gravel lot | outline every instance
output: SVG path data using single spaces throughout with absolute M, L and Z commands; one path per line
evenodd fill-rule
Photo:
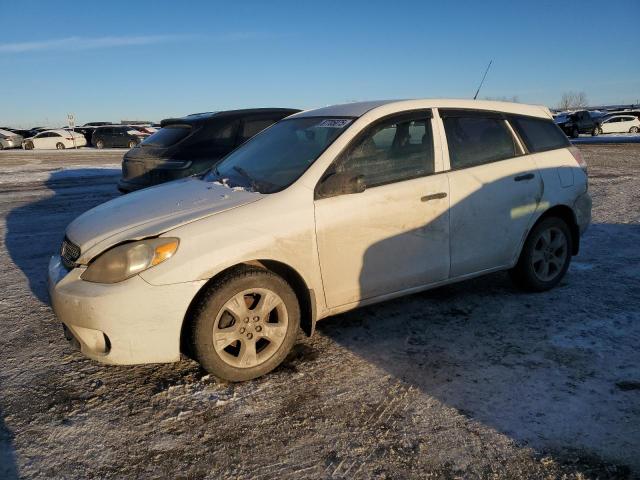
M 302 338 L 285 364 L 267 377 L 240 384 L 218 384 L 188 359 L 176 364 L 110 368 L 81 357 L 64 339 L 46 299 L 46 268 L 48 257 L 58 249 L 66 225 L 80 213 L 117 195 L 115 187 L 122 151 L 0 151 L 1 272 L 0 281 L 0 478 L 479 478 L 640 478 L 640 144 L 580 146 L 590 166 L 590 186 L 594 199 L 594 221 L 564 282 L 555 290 L 542 294 L 524 294 L 513 288 L 503 273 L 362 309 L 322 321 L 314 338 Z

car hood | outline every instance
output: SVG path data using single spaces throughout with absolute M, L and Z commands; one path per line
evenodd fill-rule
M 66 235 L 69 240 L 80 247 L 81 255 L 77 262 L 84 265 L 96 255 L 110 247 L 124 241 L 135 240 L 161 234 L 171 229 L 217 213 L 256 201 L 262 198 L 261 194 L 237 188 L 233 189 L 218 183 L 206 182 L 196 178 L 187 178 L 134 192 L 107 202 L 87 211 L 74 220 L 67 228 Z

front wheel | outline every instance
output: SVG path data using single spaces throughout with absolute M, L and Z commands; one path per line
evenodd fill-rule
M 26 150 L 30 150 L 34 149 L 34 144 L 31 142 L 26 142 L 24 145 L 24 149 Z
M 634 134 L 638 133 L 639 129 L 637 126 L 634 126 L 630 128 L 629 132 Z
M 130 149 L 134 148 L 137 144 L 138 143 L 132 140 L 130 141 L 129 141 L 128 145 L 129 149 Z
M 600 128 L 596 126 L 593 130 L 592 132 L 592 136 L 597 136 L 601 133 Z
M 105 144 L 103 140 L 98 140 L 95 144 L 96 148 L 101 149 L 103 149 L 105 146 Z
M 244 381 L 264 375 L 278 366 L 285 358 L 295 343 L 300 321 L 300 309 L 295 293 L 286 281 L 269 271 L 253 267 L 244 267 L 226 275 L 209 287 L 200 298 L 194 309 L 192 320 L 192 347 L 197 361 L 209 372 L 218 377 L 232 381 Z
M 526 240 L 517 265 L 510 272 L 512 277 L 517 284 L 527 290 L 534 291 L 543 291 L 548 290 L 556 286 L 564 276 L 569 266 L 571 259 L 571 233 L 569 228 L 563 220 L 557 217 L 548 217 L 538 223 L 532 230 Z
M 578 138 L 579 136 L 579 130 L 575 127 L 574 127 L 571 132 L 571 138 Z

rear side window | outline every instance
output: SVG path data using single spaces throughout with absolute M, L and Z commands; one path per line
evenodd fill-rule
M 524 142 L 529 152 L 538 152 L 568 147 L 569 143 L 568 139 L 559 127 L 551 120 L 547 120 L 528 117 L 512 117 L 509 120 L 514 129 L 519 135 Z
M 451 168 L 456 169 L 467 168 L 517 156 L 520 152 L 511 133 L 501 117 L 483 117 L 475 114 L 467 117 L 462 115 L 446 116 L 443 119 L 448 144 Z
M 256 120 L 248 120 L 243 123 L 243 125 L 240 137 L 240 143 L 244 142 L 258 133 L 275 123 L 275 120 L 271 119 L 258 119 Z
M 179 124 L 177 125 L 167 125 L 145 139 L 141 144 L 142 146 L 162 148 L 166 148 L 176 144 L 187 136 L 188 136 L 192 129 L 191 126 Z

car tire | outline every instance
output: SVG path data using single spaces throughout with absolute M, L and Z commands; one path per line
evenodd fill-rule
M 284 360 L 296 341 L 300 323 L 300 309 L 297 297 L 289 284 L 279 276 L 265 269 L 246 266 L 232 271 L 217 280 L 199 295 L 191 314 L 191 352 L 204 369 L 215 376 L 230 381 L 244 381 L 259 377 L 273 370 Z
M 596 126 L 593 130 L 592 132 L 592 136 L 597 136 L 601 133 L 599 127 Z
M 630 128 L 629 133 L 633 133 L 634 134 L 638 133 L 639 129 L 637 126 L 634 126 Z
M 56 145 L 56 149 L 61 150 L 65 149 L 65 145 L 63 143 L 59 142 Z
M 3 150 L 4 148 L 4 147 L 0 142 L 0 150 Z
M 130 141 L 129 141 L 128 145 L 129 149 L 130 149 L 134 148 L 137 144 L 137 142 L 133 140 L 132 140 Z
M 34 144 L 31 142 L 26 142 L 24 145 L 24 149 L 26 150 L 30 150 L 34 149 Z
M 526 239 L 517 264 L 509 273 L 516 284 L 525 290 L 539 292 L 548 290 L 554 287 L 561 281 L 570 265 L 571 257 L 572 234 L 566 222 L 559 217 L 547 217 L 538 222 L 533 228 Z
M 103 140 L 101 139 L 99 140 L 97 140 L 95 144 L 95 147 L 99 149 L 103 149 L 105 146 L 105 144 Z
M 571 132 L 571 138 L 578 138 L 579 136 L 579 132 L 578 128 L 574 127 Z

